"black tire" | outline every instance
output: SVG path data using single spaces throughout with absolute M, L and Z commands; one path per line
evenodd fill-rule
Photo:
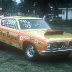
M 38 55 L 38 53 L 34 45 L 30 43 L 26 44 L 24 51 L 24 55 L 27 60 L 29 60 L 33 61 L 37 59 Z

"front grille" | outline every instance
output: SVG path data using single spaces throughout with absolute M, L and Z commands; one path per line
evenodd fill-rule
M 65 43 L 63 42 L 56 42 L 58 43 L 53 43 L 52 46 L 54 48 L 61 48 L 65 47 Z
M 68 42 L 68 41 L 64 42 L 58 42 L 48 43 L 47 47 L 46 48 L 47 51 L 54 51 L 65 50 L 72 49 L 72 41 Z

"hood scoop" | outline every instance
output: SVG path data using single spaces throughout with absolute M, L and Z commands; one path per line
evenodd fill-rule
M 53 30 L 45 32 L 45 35 L 62 35 L 63 33 L 63 31 L 58 31 Z

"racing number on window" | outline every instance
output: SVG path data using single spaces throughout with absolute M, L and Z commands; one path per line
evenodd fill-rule
M 18 29 L 18 27 L 15 19 L 3 19 L 1 25 L 6 27 L 14 29 Z

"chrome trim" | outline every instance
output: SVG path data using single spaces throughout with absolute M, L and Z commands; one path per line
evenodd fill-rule
M 50 53 L 55 52 L 63 52 L 68 51 L 72 51 L 72 49 L 65 49 L 67 50 L 62 50 L 50 51 L 43 51 L 40 53 L 44 53 L 47 52 L 49 53 L 52 52 Z

